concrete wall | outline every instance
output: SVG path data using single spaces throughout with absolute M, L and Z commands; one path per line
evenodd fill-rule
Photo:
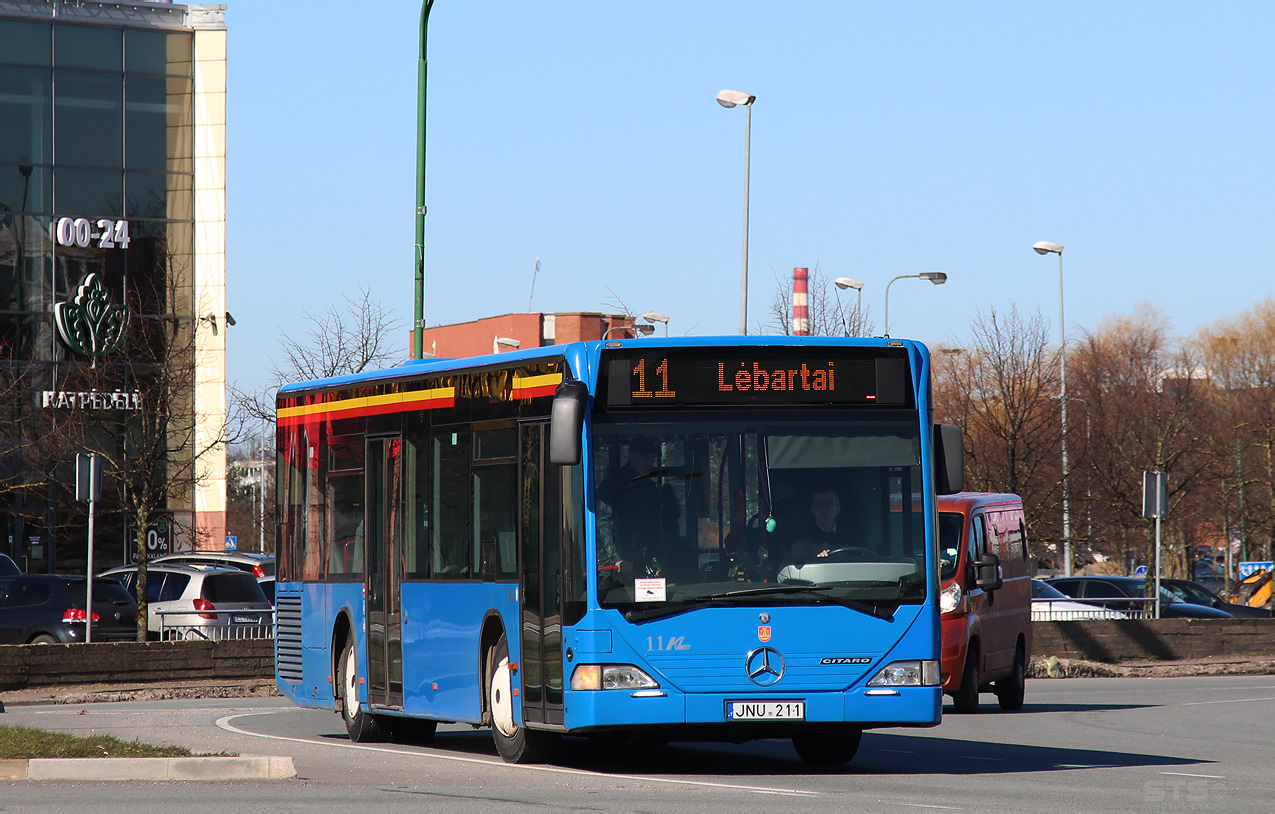
M 1116 662 L 1135 659 L 1174 660 L 1224 656 L 1275 655 L 1275 619 L 1161 619 L 1157 620 L 1095 620 L 1033 623 L 1033 656 L 1083 659 L 1102 662 Z
M 274 673 L 274 641 L 270 639 L 212 642 L 172 642 L 76 644 L 62 645 L 0 645 L 0 691 L 42 686 L 124 682 L 162 682 L 192 679 L 229 679 L 270 678 Z

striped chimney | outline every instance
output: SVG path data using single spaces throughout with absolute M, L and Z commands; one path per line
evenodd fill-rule
M 808 268 L 799 267 L 794 269 L 793 276 L 793 297 L 792 334 L 796 336 L 809 336 L 810 328 L 808 304 Z

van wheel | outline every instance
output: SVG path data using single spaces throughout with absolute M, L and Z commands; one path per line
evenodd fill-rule
M 853 759 L 861 742 L 862 730 L 852 727 L 847 727 L 833 732 L 823 732 L 797 735 L 792 738 L 793 748 L 806 764 L 827 766 L 844 764 Z
M 977 664 L 977 656 L 975 650 L 971 646 L 968 650 L 960 688 L 953 696 L 954 712 L 968 714 L 977 713 L 979 709 L 979 674 Z
M 355 743 L 382 741 L 387 737 L 386 727 L 361 704 L 358 695 L 358 666 L 357 653 L 353 639 L 352 635 L 346 639 L 339 665 L 339 675 L 340 711 L 350 739 Z
M 1001 710 L 1016 711 L 1022 708 L 1025 696 L 1025 656 L 1021 643 L 1016 649 L 1012 674 L 995 682 L 995 690 Z
M 557 737 L 550 733 L 519 727 L 514 722 L 514 697 L 512 691 L 512 676 L 509 666 L 508 646 L 506 637 L 503 633 L 488 657 L 485 683 L 494 743 L 499 754 L 504 761 L 511 763 L 541 763 L 548 757 L 556 743 Z

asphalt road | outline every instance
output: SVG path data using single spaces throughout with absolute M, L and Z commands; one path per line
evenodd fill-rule
M 833 771 L 813 771 L 800 762 L 786 740 L 603 750 L 582 739 L 567 739 L 560 759 L 552 766 L 508 766 L 497 759 L 487 731 L 445 726 L 430 747 L 350 744 L 335 714 L 295 709 L 279 699 L 221 699 L 8 708 L 0 724 L 21 724 L 76 733 L 102 732 L 201 751 L 291 755 L 298 770 L 299 780 L 203 784 L 0 781 L 0 810 L 179 812 L 206 810 L 298 811 L 337 807 L 369 811 L 439 808 L 481 811 L 517 808 L 649 811 L 683 810 L 737 812 L 783 809 L 881 811 L 906 809 L 1042 811 L 1267 810 L 1275 798 L 1275 745 L 1275 676 L 1156 679 L 1077 679 L 1029 681 L 1027 706 L 1019 713 L 1001 713 L 987 694 L 981 715 L 947 715 L 939 729 L 869 731 L 853 764 Z

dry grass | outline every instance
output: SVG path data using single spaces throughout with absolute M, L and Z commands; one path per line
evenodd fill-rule
M 0 726 L 0 759 L 122 757 L 168 757 L 191 756 L 191 752 L 185 748 L 155 746 L 137 741 L 127 742 L 105 735 L 82 737 L 19 726 Z

